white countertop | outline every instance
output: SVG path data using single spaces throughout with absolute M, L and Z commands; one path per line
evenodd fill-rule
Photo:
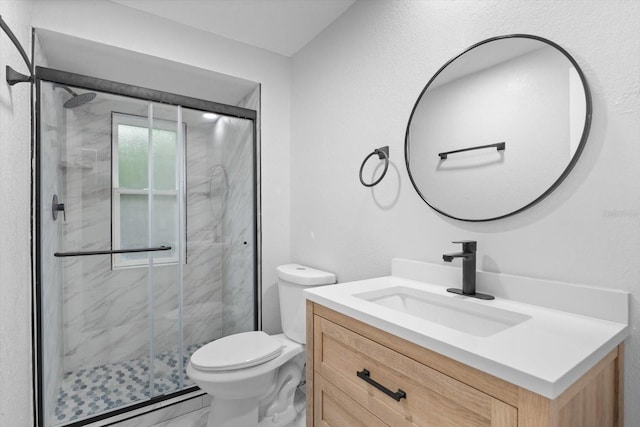
M 485 301 L 445 292 L 447 287 L 455 286 L 453 280 L 461 281 L 461 268 L 401 260 L 394 260 L 391 276 L 318 287 L 305 290 L 305 296 L 310 300 L 397 336 L 551 399 L 558 396 L 628 336 L 628 294 L 620 291 L 593 288 L 492 273 L 478 272 L 478 291 L 496 295 L 496 300 Z M 370 302 L 352 295 L 387 288 L 391 286 L 402 286 L 430 292 L 449 298 L 461 298 L 471 303 L 485 305 L 526 315 L 531 318 L 495 334 L 483 337 L 473 335 Z M 551 288 L 555 290 L 546 302 L 539 292 Z M 585 301 L 576 305 L 574 301 L 558 301 L 566 297 Z M 508 293 L 503 289 L 510 290 L 516 300 L 500 296 Z M 437 278 L 437 284 L 426 278 Z M 536 300 L 536 304 L 528 303 L 528 299 Z

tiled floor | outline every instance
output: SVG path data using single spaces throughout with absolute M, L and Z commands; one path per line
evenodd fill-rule
M 57 425 L 63 425 L 72 421 L 84 418 L 150 398 L 152 394 L 149 382 L 149 357 L 119 363 L 99 366 L 88 369 L 81 369 L 65 373 L 59 392 L 54 415 L 54 419 Z M 181 389 L 178 356 L 177 352 L 170 351 L 156 355 L 154 366 L 153 397 Z M 184 349 L 183 360 L 184 387 L 192 384 L 184 372 L 187 363 L 190 357 L 201 345 L 191 345 Z

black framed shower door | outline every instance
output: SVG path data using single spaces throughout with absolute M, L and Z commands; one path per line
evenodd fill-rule
M 260 329 L 259 153 L 255 110 L 233 106 L 36 66 L 35 221 L 35 302 L 34 366 L 38 427 L 85 425 L 196 391 L 184 371 L 190 354 L 204 344 L 227 334 Z

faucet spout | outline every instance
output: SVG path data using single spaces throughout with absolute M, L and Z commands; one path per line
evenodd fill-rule
M 462 252 L 457 252 L 459 253 L 443 254 L 443 257 L 442 255 L 444 261 L 447 262 L 451 262 L 456 258 L 466 258 L 470 256 L 472 256 L 473 255 L 468 253 Z

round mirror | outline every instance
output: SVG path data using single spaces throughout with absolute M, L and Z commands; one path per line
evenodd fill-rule
M 443 215 L 466 221 L 488 221 L 512 215 L 534 205 L 556 188 L 569 172 L 577 160 L 587 139 L 591 118 L 591 97 L 584 75 L 574 59 L 562 48 L 549 40 L 529 35 L 511 35 L 492 38 L 474 45 L 445 64 L 430 80 L 420 95 L 410 116 L 405 138 L 405 159 L 410 178 L 416 190 L 426 203 Z

